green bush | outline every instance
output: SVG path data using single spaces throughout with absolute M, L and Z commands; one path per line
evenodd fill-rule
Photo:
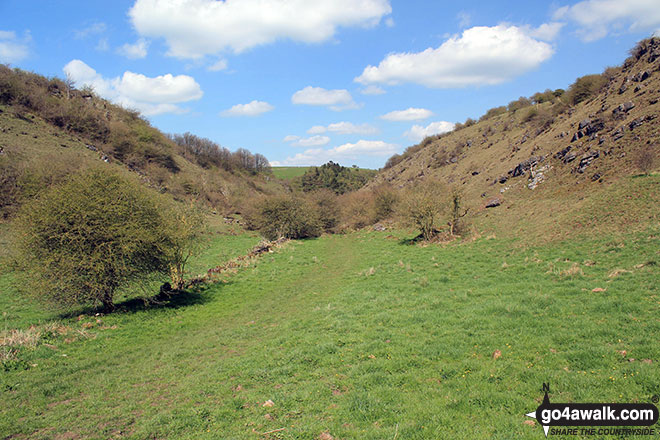
M 174 221 L 168 218 L 170 212 L 162 198 L 157 194 L 113 172 L 102 169 L 93 169 L 70 178 L 66 183 L 51 188 L 23 207 L 16 220 L 17 259 L 24 270 L 29 289 L 37 296 L 65 306 L 77 304 L 102 305 L 111 311 L 114 307 L 114 297 L 117 290 L 153 274 L 167 274 L 173 261 L 177 245 L 182 243 Z
M 290 196 L 274 196 L 266 197 L 255 202 L 252 208 L 245 213 L 246 221 L 250 228 L 259 230 L 264 237 L 270 240 L 275 240 L 281 238 L 299 239 L 317 237 L 323 232 L 322 223 L 313 204 L 302 198 Z
M 596 74 L 594 75 L 589 75 L 578 78 L 570 87 L 567 93 L 568 100 L 573 106 L 589 99 L 596 95 L 607 83 L 607 79 L 601 75 Z
M 407 220 L 407 222 L 416 227 L 421 231 L 422 238 L 426 241 L 430 241 L 436 236 L 437 232 L 436 226 L 446 209 L 447 203 L 448 192 L 444 186 L 436 181 L 432 180 L 423 180 L 408 188 L 403 194 L 399 208 L 401 217 Z

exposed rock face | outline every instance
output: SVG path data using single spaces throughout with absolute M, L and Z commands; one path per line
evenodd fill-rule
M 635 104 L 631 101 L 630 101 L 623 103 L 618 106 L 614 108 L 612 112 L 615 117 L 618 117 L 624 115 L 634 108 Z
M 578 173 L 583 173 L 588 166 L 596 159 L 600 156 L 600 152 L 599 151 L 595 151 L 586 154 L 582 157 L 579 163 L 577 170 Z
M 545 180 L 545 176 L 546 172 L 552 169 L 552 166 L 548 164 L 535 171 L 533 169 L 530 173 L 530 181 L 527 186 L 530 190 L 534 190 L 541 183 Z
M 509 175 L 513 177 L 517 177 L 524 174 L 534 166 L 545 159 L 543 157 L 534 156 L 520 163 L 513 169 L 508 172 Z

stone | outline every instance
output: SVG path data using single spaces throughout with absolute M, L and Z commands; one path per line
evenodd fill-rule
M 569 153 L 564 157 L 563 162 L 566 164 L 571 162 L 576 159 L 577 155 L 573 153 Z
M 649 78 L 650 76 L 650 72 L 648 71 L 644 71 L 637 73 L 632 79 L 633 81 L 638 82 L 642 82 Z
M 508 176 L 501 176 L 498 178 L 498 182 L 501 184 L 503 184 L 507 182 L 508 178 Z
M 579 130 L 581 130 L 586 127 L 590 125 L 591 124 L 591 120 L 589 119 L 583 119 L 579 124 Z
M 601 174 L 600 173 L 596 173 L 592 176 L 591 180 L 594 181 L 596 181 L 602 178 Z
M 486 208 L 492 208 L 497 207 L 501 205 L 501 203 L 500 199 L 496 199 L 498 198 L 490 200 L 486 205 Z
M 556 153 L 554 156 L 556 159 L 563 159 L 570 151 L 572 147 L 570 145 L 562 150 Z
M 645 118 L 641 117 L 630 122 L 628 126 L 631 131 L 640 126 L 643 125 L 644 121 L 644 119 Z

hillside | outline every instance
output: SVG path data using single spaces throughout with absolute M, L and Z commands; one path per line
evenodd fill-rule
M 266 157 L 241 149 L 232 153 L 212 142 L 190 134 L 167 136 L 152 126 L 135 111 L 122 108 L 96 96 L 91 90 L 77 90 L 58 78 L 49 79 L 39 75 L 0 65 L 0 188 L 0 218 L 10 216 L 25 198 L 30 198 L 43 189 L 60 181 L 74 171 L 105 163 L 139 179 L 147 185 L 181 200 L 197 200 L 218 211 L 229 213 L 239 210 L 243 201 L 257 194 L 268 194 L 284 191 L 283 186 L 271 175 Z
M 492 109 L 477 122 L 469 120 L 450 133 L 429 138 L 407 150 L 393 166 L 385 169 L 370 184 L 371 188 L 386 182 L 401 188 L 421 179 L 436 178 L 462 190 L 466 205 L 470 207 L 474 223 L 479 232 L 495 232 L 522 237 L 560 237 L 589 230 L 642 228 L 659 220 L 660 180 L 657 176 L 642 176 L 637 163 L 643 151 L 653 158 L 657 170 L 660 135 L 657 118 L 660 111 L 660 38 L 641 41 L 622 66 L 608 69 L 603 74 L 580 78 L 566 93 L 558 97 L 548 93 L 535 95 L 532 100 L 522 98 L 506 107 Z

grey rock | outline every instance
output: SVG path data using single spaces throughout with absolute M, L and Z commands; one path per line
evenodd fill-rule
M 501 205 L 501 203 L 500 199 L 496 199 L 498 198 L 490 200 L 486 205 L 486 208 L 492 208 L 497 207 Z

